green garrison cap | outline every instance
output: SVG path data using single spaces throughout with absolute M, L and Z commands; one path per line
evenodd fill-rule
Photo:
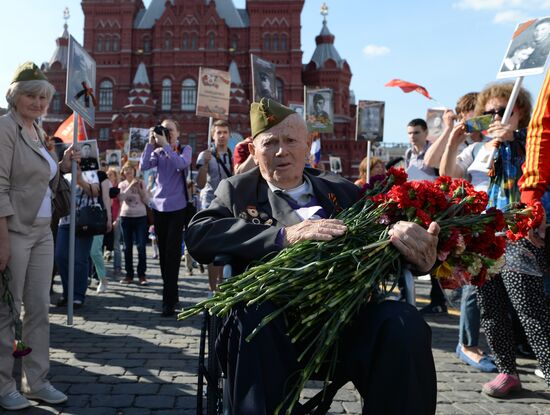
M 28 61 L 19 66 L 16 71 L 14 77 L 11 82 L 11 84 L 22 81 L 41 80 L 47 80 L 46 76 L 43 73 L 37 65 L 32 62 Z
M 269 98 L 262 98 L 259 103 L 255 102 L 251 104 L 250 114 L 251 130 L 252 139 L 254 138 L 259 134 L 267 130 L 281 122 L 287 117 L 292 114 L 296 114 L 296 112 L 289 108 Z

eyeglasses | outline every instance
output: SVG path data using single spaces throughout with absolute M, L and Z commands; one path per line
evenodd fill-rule
M 483 112 L 483 115 L 490 115 L 497 116 L 497 115 L 501 118 L 503 117 L 506 109 L 505 107 L 500 107 L 498 108 L 486 111 Z M 513 111 L 512 110 L 511 116 L 513 115 Z

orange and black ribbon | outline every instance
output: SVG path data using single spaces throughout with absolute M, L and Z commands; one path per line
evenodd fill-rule
M 81 84 L 83 88 L 82 90 L 78 92 L 75 96 L 76 99 L 78 99 L 83 96 L 84 96 L 84 101 L 85 107 L 89 107 L 90 105 L 90 98 L 95 108 L 97 105 L 97 101 L 92 88 L 88 87 L 87 83 L 84 80 Z

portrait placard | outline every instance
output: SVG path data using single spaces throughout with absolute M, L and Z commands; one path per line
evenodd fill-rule
M 227 120 L 229 115 L 229 107 L 231 79 L 229 72 L 214 69 L 199 67 L 199 77 L 197 97 L 196 115 L 213 118 Z
M 531 75 L 543 73 L 548 56 L 550 52 L 550 16 L 546 17 L 533 19 L 520 23 L 516 28 L 506 51 L 503 61 L 497 74 L 498 79 Z
M 99 170 L 99 165 L 98 161 L 99 157 L 99 153 L 97 144 L 97 140 L 87 140 L 78 142 L 78 146 L 80 147 L 81 156 L 80 165 L 80 169 L 83 171 Z
M 274 64 L 255 55 L 251 54 L 252 81 L 253 91 L 253 98 L 254 102 L 259 102 L 262 97 L 270 98 L 278 101 L 276 90 L 276 85 L 275 64 Z
M 329 133 L 333 133 L 333 93 L 332 89 L 326 88 L 324 89 L 310 89 L 306 90 L 306 121 L 309 132 Z
M 148 141 L 149 137 L 149 130 L 144 128 L 130 128 L 127 153 L 129 161 L 139 161 L 142 154 Z
M 304 118 L 304 107 L 303 103 L 289 102 L 288 105 L 288 107 L 295 111 L 296 113 L 300 115 L 301 118 Z
M 121 168 L 122 151 L 118 149 L 116 150 L 106 150 L 106 162 L 109 167 L 116 167 Z
M 93 127 L 95 123 L 95 107 L 97 103 L 95 84 L 96 85 L 96 62 L 77 41 L 70 35 L 67 62 L 66 102 L 66 105 L 81 116 L 89 125 Z
M 358 103 L 357 112 L 357 139 L 368 140 L 379 142 L 383 141 L 384 120 L 385 102 L 383 101 L 360 100 Z
M 341 158 L 339 157 L 333 156 L 329 156 L 329 159 L 330 171 L 334 173 L 342 173 L 343 169 L 342 170 Z
M 426 118 L 426 122 L 428 127 L 428 132 L 427 141 L 433 142 L 440 137 L 444 130 L 443 117 L 445 110 L 440 108 L 432 108 L 427 110 Z

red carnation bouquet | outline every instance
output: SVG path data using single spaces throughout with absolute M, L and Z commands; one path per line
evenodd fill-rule
M 336 363 L 338 338 L 366 302 L 375 301 L 392 291 L 402 273 L 402 257 L 390 242 L 389 231 L 397 221 L 412 221 L 426 228 L 435 220 L 440 226 L 437 263 L 433 271 L 444 287 L 452 288 L 468 284 L 482 285 L 485 280 L 499 271 L 503 263 L 506 232 L 515 238 L 525 237 L 529 230 L 540 223 L 541 207 L 536 205 L 503 213 L 495 209 L 486 210 L 487 193 L 476 192 L 466 180 L 441 177 L 434 182 L 422 181 L 407 182 L 407 174 L 401 169 L 390 169 L 385 178 L 363 188 L 364 194 L 354 205 L 338 214 L 337 218 L 343 220 L 348 230 L 343 236 L 327 241 L 304 241 L 285 248 L 273 258 L 260 261 L 242 274 L 234 277 L 220 285 L 220 290 L 213 297 L 183 311 L 178 317 L 182 319 L 206 310 L 221 317 L 227 316 L 233 307 L 244 304 L 250 306 L 267 301 L 274 303 L 278 308 L 263 319 L 247 340 L 278 316 L 284 315 L 288 324 L 288 334 L 292 342 L 308 345 L 298 359 L 303 365 L 294 387 L 281 405 L 288 404 L 287 413 L 291 413 L 307 380 L 327 361 L 332 369 Z M 329 369 L 327 380 L 332 376 Z

